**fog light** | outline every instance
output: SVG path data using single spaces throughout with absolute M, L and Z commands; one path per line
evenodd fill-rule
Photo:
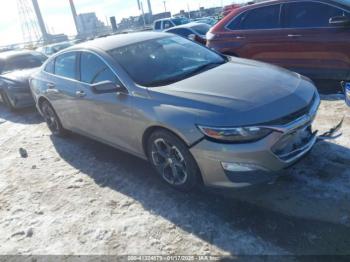
M 223 162 L 221 163 L 224 170 L 232 172 L 244 172 L 259 171 L 263 170 L 264 171 L 268 171 L 265 168 L 254 164 L 242 163 L 231 163 Z

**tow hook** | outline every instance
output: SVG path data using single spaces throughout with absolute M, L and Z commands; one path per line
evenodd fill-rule
M 341 135 L 342 137 L 342 132 L 340 130 L 342 127 L 344 120 L 344 116 L 343 118 L 339 123 L 339 124 L 332 128 L 328 131 L 321 135 L 317 137 L 317 142 L 328 140 L 333 140 L 339 138 Z

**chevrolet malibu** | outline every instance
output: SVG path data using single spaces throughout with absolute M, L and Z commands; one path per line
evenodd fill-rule
M 145 32 L 109 37 L 88 42 L 67 49 L 51 57 L 31 79 L 30 84 L 38 108 L 54 135 L 64 135 L 67 130 L 84 135 L 148 160 L 166 183 L 177 189 L 187 191 L 200 184 L 223 187 L 242 187 L 269 181 L 279 175 L 281 170 L 294 164 L 312 149 L 317 139 L 316 134 L 312 129 L 312 124 L 320 102 L 316 88 L 310 80 L 298 74 L 264 63 L 237 58 L 223 56 L 200 45 L 181 37 L 165 33 Z

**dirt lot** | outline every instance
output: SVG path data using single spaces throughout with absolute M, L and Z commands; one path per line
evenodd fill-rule
M 52 137 L 42 120 L 34 111 L 11 113 L 0 105 L 0 254 L 148 254 L 209 254 L 213 255 L 276 254 L 350 254 L 350 111 L 337 96 L 324 96 L 316 126 L 323 131 L 334 125 L 345 114 L 344 135 L 336 141 L 319 143 L 307 157 L 291 169 L 274 184 L 233 191 L 212 190 L 206 189 L 190 194 L 179 193 L 163 185 L 148 164 L 130 155 L 77 135 L 72 135 L 66 139 Z M 20 156 L 19 148 L 24 148 L 28 154 L 27 159 Z

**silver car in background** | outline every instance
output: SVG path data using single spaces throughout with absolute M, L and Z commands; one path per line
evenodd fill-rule
M 293 72 L 260 62 L 223 56 L 184 38 L 170 34 L 150 32 L 113 36 L 84 43 L 65 50 L 51 57 L 32 78 L 30 84 L 38 108 L 54 135 L 64 135 L 66 130 L 76 132 L 149 160 L 165 182 L 180 190 L 190 190 L 202 183 L 207 186 L 242 187 L 275 179 L 281 170 L 295 163 L 312 149 L 317 139 L 316 134 L 312 129 L 312 124 L 320 103 L 319 95 L 313 83 L 307 78 Z
M 14 51 L 9 51 L 0 53 L 0 99 L 5 106 L 12 110 L 34 106 L 35 103 L 31 93 L 28 80 L 31 74 L 38 70 L 42 64 L 46 61 L 47 57 L 44 55 L 38 52 L 27 50 L 18 50 Z

